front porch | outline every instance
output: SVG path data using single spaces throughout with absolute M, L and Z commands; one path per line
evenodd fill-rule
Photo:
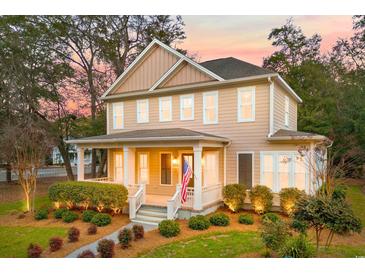
M 142 142 L 138 141 L 128 142 L 124 140 L 120 141 L 91 143 L 90 142 L 78 143 L 78 181 L 122 184 L 127 187 L 129 194 L 129 210 L 130 218 L 134 219 L 142 205 L 162 207 L 167 208 L 167 219 L 175 219 L 179 209 L 190 210 L 198 213 L 220 202 L 222 189 L 225 182 L 225 146 L 228 141 L 221 140 L 213 140 L 207 140 L 191 140 L 187 137 L 183 140 L 147 141 Z M 83 158 L 84 150 L 91 147 L 107 149 L 108 156 L 107 167 L 107 177 L 99 178 L 85 179 L 84 175 Z M 185 160 L 193 170 L 193 175 L 190 179 L 187 191 L 187 201 L 181 205 L 181 183 L 183 175 L 183 164 Z

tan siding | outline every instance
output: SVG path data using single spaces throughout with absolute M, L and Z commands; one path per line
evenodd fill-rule
M 162 87 L 169 87 L 187 84 L 192 83 L 205 82 L 209 81 L 213 81 L 213 79 L 206 74 L 193 67 L 192 65 L 188 64 L 184 64 L 166 83 L 161 86 Z
M 242 151 L 254 151 L 254 183 L 258 185 L 260 177 L 260 151 L 283 150 L 297 150 L 297 146 L 292 144 L 272 144 L 265 141 L 269 131 L 269 85 L 265 82 L 248 83 L 247 86 L 256 85 L 256 116 L 254 122 L 242 123 L 237 122 L 237 86 L 219 89 L 219 103 L 218 124 L 214 125 L 204 125 L 203 120 L 202 91 L 195 91 L 195 116 L 193 121 L 180 121 L 179 112 L 179 94 L 172 95 L 172 103 L 173 113 L 171 122 L 159 123 L 158 97 L 149 97 L 149 114 L 150 122 L 146 124 L 136 124 L 136 104 L 135 100 L 127 100 L 124 105 L 125 115 L 125 129 L 120 131 L 136 130 L 141 129 L 166 128 L 174 128 L 178 127 L 191 129 L 230 138 L 232 142 L 227 149 L 227 183 L 237 183 L 237 152 Z M 119 132 L 110 128 L 110 133 Z M 112 114 L 110 110 L 108 117 L 112 119 Z
M 114 94 L 128 91 L 149 89 L 157 80 L 159 80 L 164 73 L 175 64 L 178 59 L 177 57 L 166 50 L 160 47 L 156 47 L 144 61 L 131 72 L 129 77 L 117 88 Z
M 284 129 L 286 128 L 292 130 L 297 130 L 297 102 L 290 96 L 279 86 L 275 85 L 274 98 L 274 132 L 275 132 L 280 129 Z M 289 96 L 289 127 L 285 127 L 285 96 Z

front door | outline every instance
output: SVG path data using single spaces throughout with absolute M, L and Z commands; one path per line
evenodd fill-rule
M 194 170 L 194 156 L 193 154 L 185 153 L 183 155 L 182 153 L 181 166 L 181 179 L 183 176 L 183 171 L 184 161 L 188 161 L 187 162 L 192 170 L 193 172 Z M 192 173 L 191 177 L 188 184 L 188 187 L 194 187 L 194 173 Z
M 117 182 L 123 182 L 123 153 L 121 152 L 115 152 L 114 155 L 114 180 Z
M 253 161 L 253 154 L 251 153 L 239 153 L 238 156 L 238 183 L 241 184 L 245 185 L 247 189 L 251 189 L 252 188 L 253 178 L 253 167 L 252 169 Z

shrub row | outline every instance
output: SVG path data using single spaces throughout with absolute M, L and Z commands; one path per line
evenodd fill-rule
M 100 212 L 104 210 L 112 210 L 115 214 L 120 213 L 127 201 L 128 191 L 123 185 L 115 184 L 84 182 L 77 182 L 69 181 L 71 182 L 56 183 L 50 186 L 49 191 L 48 191 L 50 200 L 64 205 L 68 208 L 79 207 L 87 209 L 90 208 L 95 208 Z

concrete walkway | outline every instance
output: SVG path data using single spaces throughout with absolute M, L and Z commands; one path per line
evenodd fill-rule
M 117 245 L 119 243 L 118 238 L 119 231 L 123 229 L 124 228 L 132 228 L 134 224 L 135 223 L 129 223 L 116 231 L 94 242 L 84 246 L 74 251 L 65 257 L 68 258 L 77 258 L 78 255 L 82 252 L 86 250 L 90 250 L 91 251 L 95 253 L 93 254 L 97 254 L 97 246 L 98 242 L 102 239 L 110 239 L 114 241 Z M 142 224 L 144 228 L 145 232 L 150 231 L 157 228 L 157 226 L 153 225 L 146 224 Z

